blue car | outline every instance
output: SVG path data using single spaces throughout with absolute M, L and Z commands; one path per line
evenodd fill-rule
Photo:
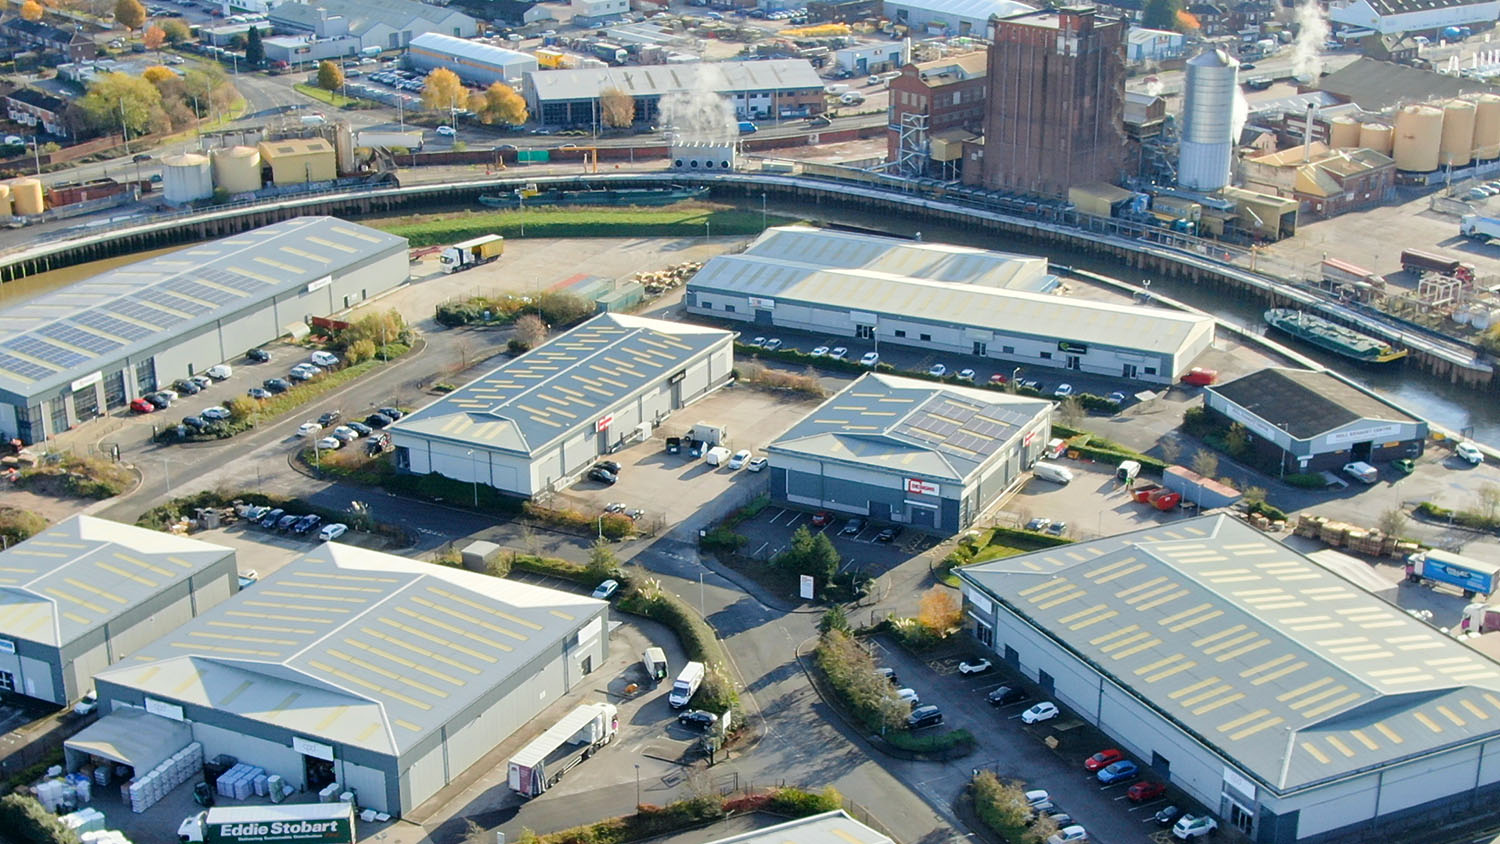
M 1123 760 L 1114 763 L 1098 771 L 1096 775 L 1100 783 L 1107 785 L 1136 777 L 1139 771 L 1138 766 L 1135 762 L 1128 760 Z

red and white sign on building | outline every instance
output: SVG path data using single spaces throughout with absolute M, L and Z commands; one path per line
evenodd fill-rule
M 603 432 L 609 429 L 613 421 L 613 415 L 608 415 L 599 419 L 596 423 L 596 432 Z
M 908 478 L 905 481 L 905 490 L 908 494 L 936 496 L 940 494 L 940 485 L 918 479 Z

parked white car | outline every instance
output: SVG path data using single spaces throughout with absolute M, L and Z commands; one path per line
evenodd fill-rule
M 1455 452 L 1459 457 L 1472 465 L 1478 465 L 1484 462 L 1483 453 L 1472 443 L 1465 441 L 1458 444 L 1455 448 Z
M 1032 706 L 1021 714 L 1021 720 L 1026 724 L 1035 724 L 1055 718 L 1059 713 L 1057 706 L 1048 700 Z
M 875 352 L 870 352 L 863 355 L 860 360 L 860 365 L 873 368 L 879 363 L 879 354 Z
M 203 410 L 200 415 L 205 419 L 217 421 L 226 420 L 230 418 L 232 414 L 227 408 L 220 406 L 213 406 Z
M 220 364 L 209 368 L 206 373 L 209 377 L 218 380 L 224 380 L 231 377 L 233 371 L 231 366 L 227 364 Z
M 1172 829 L 1173 836 L 1184 841 L 1205 836 L 1217 829 L 1217 823 L 1213 818 L 1206 816 L 1185 815 L 1176 822 Z
M 325 542 L 334 540 L 339 538 L 347 532 L 347 525 L 340 523 L 332 523 L 324 526 L 318 536 L 319 540 Z
M 310 355 L 310 359 L 313 364 L 324 367 L 335 366 L 339 364 L 339 358 L 331 353 L 324 351 L 315 351 Z
M 305 437 L 314 435 L 322 430 L 322 426 L 313 421 L 309 421 L 300 425 L 297 432 L 299 436 Z
M 737 470 L 741 468 L 750 460 L 752 453 L 748 450 L 740 450 L 733 454 L 728 463 L 729 470 Z
M 1047 838 L 1047 844 L 1073 844 L 1087 840 L 1087 834 L 1085 828 L 1080 825 L 1070 825 L 1062 828 L 1055 834 Z
M 337 450 L 343 445 L 342 441 L 335 437 L 329 436 L 318 440 L 315 445 L 318 449 L 327 450 Z

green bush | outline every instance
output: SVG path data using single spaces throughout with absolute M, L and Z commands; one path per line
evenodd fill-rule
M 4 833 L 3 840 L 17 844 L 81 844 L 78 834 L 64 826 L 57 817 L 51 814 L 33 797 L 11 794 L 0 798 L 0 830 Z
M 1031 812 L 1021 787 L 1013 784 L 1002 782 L 990 771 L 978 771 L 970 782 L 969 791 L 975 811 L 982 822 L 1003 841 L 1019 843 L 1026 839 Z
M 618 540 L 634 535 L 636 526 L 635 521 L 628 516 L 618 513 L 591 515 L 569 508 L 549 508 L 528 501 L 521 504 L 521 510 L 527 517 L 550 526 L 593 535 L 599 535 L 612 540 Z
M 708 530 L 700 540 L 699 544 L 701 549 L 712 552 L 732 552 L 736 551 L 748 543 L 749 539 L 721 525 Z
M 780 789 L 773 793 L 764 806 L 765 810 L 778 814 L 794 818 L 805 817 L 843 808 L 843 801 L 841 795 L 830 787 L 816 793 L 795 789 Z
M 1450 518 L 1454 515 L 1454 511 L 1439 506 L 1427 501 L 1423 501 L 1416 508 L 1416 512 L 1424 517 L 1436 520 L 1446 520 Z
M 1283 521 L 1287 520 L 1287 514 L 1280 509 L 1263 502 L 1252 502 L 1245 507 L 1250 514 L 1260 514 L 1273 521 Z
M 1208 435 L 1224 433 L 1228 428 L 1228 423 L 1205 407 L 1198 406 L 1187 409 L 1184 413 L 1182 427 L 1184 432 L 1201 439 Z
M 25 540 L 47 528 L 48 523 L 45 518 L 35 513 L 8 506 L 0 506 L 0 536 L 5 537 L 7 547 Z
M 1327 485 L 1326 479 L 1319 473 L 1291 473 L 1284 476 L 1281 480 L 1291 486 L 1306 489 L 1321 489 Z
M 562 559 L 525 554 L 517 554 L 512 557 L 510 565 L 512 570 L 519 570 L 570 581 L 591 588 L 598 585 L 599 579 L 585 566 Z
M 835 698 L 835 703 L 868 732 L 880 734 L 890 746 L 912 753 L 963 753 L 975 746 L 973 736 L 967 730 L 935 731 L 914 735 L 905 730 L 905 718 L 910 706 L 895 696 L 894 689 L 883 675 L 877 673 L 874 661 L 847 632 L 831 628 L 821 636 L 813 655 L 813 667 Z

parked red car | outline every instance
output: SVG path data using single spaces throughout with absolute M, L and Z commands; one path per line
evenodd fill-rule
M 1165 794 L 1167 787 L 1164 783 L 1141 780 L 1131 785 L 1126 794 L 1132 802 L 1145 802 L 1160 797 Z
M 144 398 L 137 398 L 131 401 L 130 406 L 132 411 L 140 413 L 152 413 L 157 409 L 151 402 Z
M 812 516 L 811 522 L 813 526 L 821 527 L 830 524 L 832 520 L 832 514 L 827 511 L 819 511 Z
M 1197 386 L 1207 386 L 1215 383 L 1218 375 L 1217 371 L 1212 369 L 1195 367 L 1189 372 L 1182 376 L 1181 381 L 1186 384 Z
M 1086 771 L 1096 772 L 1117 761 L 1124 759 L 1124 755 L 1119 749 L 1109 748 L 1096 753 L 1084 760 L 1084 767 Z

